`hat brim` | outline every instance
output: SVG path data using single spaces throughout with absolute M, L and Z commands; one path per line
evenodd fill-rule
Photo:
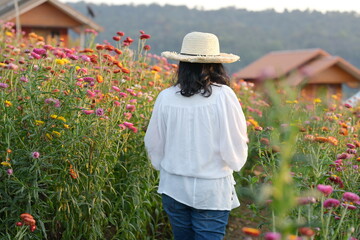
M 175 52 L 166 51 L 161 53 L 161 57 L 162 56 L 166 58 L 180 61 L 184 62 L 199 63 L 232 63 L 239 60 L 241 58 L 238 56 L 233 54 L 221 53 L 219 54 L 221 55 L 213 56 L 192 55 L 186 55 Z

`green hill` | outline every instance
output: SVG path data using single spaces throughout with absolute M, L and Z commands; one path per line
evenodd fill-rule
M 111 41 L 117 31 L 125 31 L 125 36 L 129 36 L 135 39 L 139 34 L 139 30 L 143 30 L 153 37 L 147 42 L 152 48 L 151 52 L 158 55 L 163 51 L 168 50 L 179 51 L 183 36 L 190 31 L 214 32 L 219 37 L 222 51 L 241 55 L 241 61 L 227 66 L 229 71 L 233 73 L 270 51 L 311 48 L 321 48 L 333 55 L 342 57 L 356 66 L 360 68 L 360 20 L 359 15 L 354 12 L 331 12 L 323 13 L 315 11 L 287 11 L 280 13 L 270 10 L 256 12 L 233 8 L 225 8 L 218 10 L 207 11 L 198 9 L 190 9 L 184 6 L 175 6 L 169 5 L 161 6 L 156 4 L 148 5 L 126 5 L 88 4 L 84 2 L 68 3 L 69 5 L 88 16 L 87 5 L 96 13 L 94 20 L 106 29 L 97 36 L 97 43 L 106 40 Z

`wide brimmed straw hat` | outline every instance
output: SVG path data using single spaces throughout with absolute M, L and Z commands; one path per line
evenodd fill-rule
M 240 59 L 240 57 L 234 54 L 220 53 L 219 41 L 216 35 L 211 33 L 195 32 L 191 32 L 186 35 L 183 39 L 182 45 L 180 53 L 167 51 L 161 53 L 162 56 L 169 59 L 177 60 L 185 62 L 200 63 L 231 63 L 236 61 Z

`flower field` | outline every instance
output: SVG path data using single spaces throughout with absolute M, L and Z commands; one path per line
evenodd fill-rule
M 122 32 L 114 33 L 114 43 L 94 44 L 91 39 L 94 33 L 89 31 L 87 48 L 65 48 L 59 42 L 52 45 L 44 43 L 42 37 L 33 33 L 25 38 L 17 39 L 11 23 L 3 23 L 0 32 L 0 239 L 170 239 L 170 227 L 161 207 L 160 197 L 156 192 L 158 177 L 147 158 L 143 143 L 143 139 L 154 102 L 159 91 L 169 86 L 177 66 L 156 55 L 149 54 L 151 48 L 147 43 L 151 37 L 142 31 L 133 39 Z M 256 226 L 241 226 L 248 239 L 359 239 L 360 233 L 359 165 L 360 161 L 359 151 L 360 109 L 341 104 L 336 95 L 329 101 L 320 98 L 310 102 L 299 102 L 294 91 L 284 86 L 277 88 L 269 84 L 266 97 L 254 92 L 253 85 L 242 82 L 231 85 L 238 95 L 247 119 L 250 142 L 248 163 L 243 171 L 235 174 L 240 198 L 253 201 L 248 207 L 264 221 Z

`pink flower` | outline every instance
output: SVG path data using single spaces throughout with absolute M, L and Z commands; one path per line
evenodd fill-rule
M 305 205 L 313 203 L 317 202 L 315 201 L 317 200 L 313 197 L 307 196 L 309 197 L 299 197 L 297 200 L 298 204 L 301 205 Z
M 343 198 L 345 201 L 356 202 L 360 200 L 360 198 L 357 194 L 350 192 L 346 192 L 343 194 Z
M 122 104 L 118 101 L 114 101 L 114 105 L 116 106 L 120 106 Z
M 281 234 L 276 232 L 269 232 L 265 234 L 265 240 L 280 240 L 281 238 Z
M 104 109 L 100 108 L 98 108 L 98 110 L 97 108 L 95 112 L 97 116 L 102 116 L 104 113 Z
M 31 52 L 31 56 L 36 59 L 41 59 L 41 56 L 38 54 L 34 52 Z
M 133 123 L 127 122 L 122 123 L 125 125 L 123 126 L 126 126 L 128 128 L 133 126 Z
M 138 129 L 136 127 L 132 126 L 127 128 L 129 128 L 129 129 L 135 133 L 139 132 L 138 131 Z
M 130 120 L 132 118 L 132 114 L 128 112 L 126 112 L 125 114 L 124 112 L 124 117 L 128 120 Z
M 127 104 L 126 107 L 126 109 L 132 111 L 132 112 L 136 110 L 136 106 L 135 105 Z
M 118 92 L 122 91 L 119 89 L 121 88 L 119 88 L 116 86 L 112 86 L 112 89 Z
M 92 98 L 96 97 L 96 93 L 92 92 L 91 90 L 87 90 L 87 96 L 91 98 Z
M 333 187 L 329 185 L 325 185 L 319 184 L 317 187 L 317 189 L 321 192 L 326 196 L 330 195 L 333 191 Z
M 118 126 L 119 126 L 121 130 L 125 130 L 126 128 L 127 127 L 123 124 L 119 124 Z
M 127 94 L 123 92 L 120 92 L 119 95 L 121 97 L 127 97 Z
M 324 207 L 327 208 L 331 208 L 338 207 L 340 205 L 340 201 L 336 199 L 330 198 L 331 199 L 326 199 L 323 204 Z
M 13 174 L 13 169 L 9 168 L 8 170 L 7 168 L 7 173 L 9 176 Z
M 40 153 L 38 152 L 32 152 L 32 154 L 31 154 L 33 158 L 35 158 L 36 159 L 40 157 Z
M 87 115 L 93 114 L 94 112 L 94 110 L 83 110 L 83 114 L 84 113 Z

